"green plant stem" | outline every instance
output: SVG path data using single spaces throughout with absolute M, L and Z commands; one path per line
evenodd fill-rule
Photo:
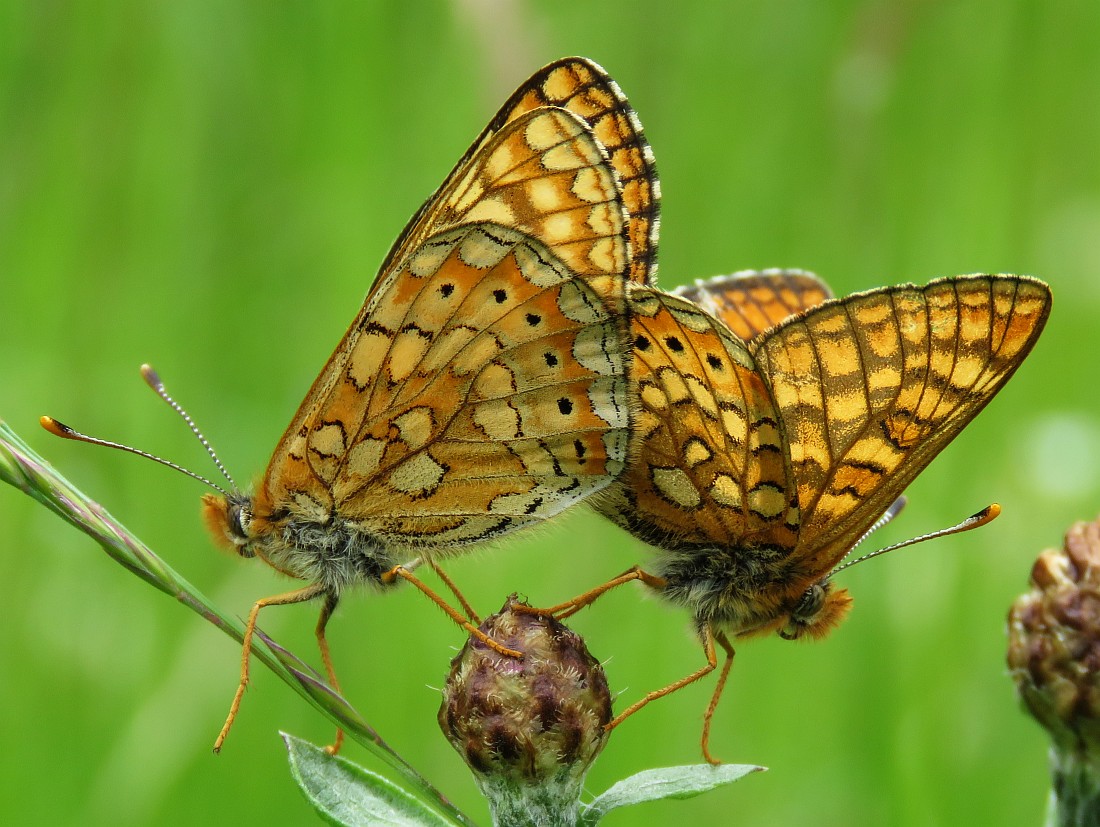
M 580 799 L 583 783 L 583 773 L 580 778 L 563 771 L 561 779 L 553 779 L 537 784 L 524 784 L 496 776 L 484 776 L 474 773 L 475 780 L 489 804 L 494 827 L 577 827 L 580 810 Z
M 4 421 L 0 419 L 0 479 L 27 494 L 94 539 L 111 558 L 145 581 L 184 604 L 238 642 L 243 642 L 243 625 L 240 620 L 221 611 L 103 508 L 57 473 L 53 467 L 33 451 Z M 448 802 L 426 779 L 395 752 L 351 705 L 325 682 L 318 672 L 291 653 L 279 646 L 258 630 L 252 652 L 255 657 L 356 741 L 402 776 L 424 801 L 459 824 L 472 825 L 470 819 Z
M 1047 827 L 1097 827 L 1100 823 L 1100 767 L 1086 749 L 1062 749 L 1056 746 L 1051 749 L 1051 794 L 1046 823 Z

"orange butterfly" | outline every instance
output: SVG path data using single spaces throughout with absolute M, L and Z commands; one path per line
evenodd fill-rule
M 512 96 L 396 240 L 354 321 L 306 396 L 282 438 L 254 495 L 235 490 L 203 496 L 204 519 L 218 541 L 309 585 L 255 602 L 245 628 L 240 684 L 214 750 L 221 749 L 247 685 L 252 638 L 262 607 L 322 600 L 316 634 L 329 680 L 338 687 L 325 636 L 327 622 L 347 587 L 414 579 L 408 569 L 456 552 L 468 545 L 544 521 L 610 484 L 625 468 L 631 407 L 627 379 L 630 351 L 625 303 L 625 280 L 649 281 L 655 264 L 659 190 L 651 153 L 629 104 L 600 66 L 572 57 L 541 69 Z M 42 423 L 57 435 L 94 442 L 47 417 Z M 150 368 L 145 378 L 174 406 Z M 446 607 L 457 622 L 478 633 L 460 614 Z
M 1050 289 L 1039 280 L 1012 276 L 967 276 L 879 289 L 817 304 L 828 289 L 801 273 L 713 281 L 680 290 L 748 333 L 765 330 L 747 343 L 709 312 L 682 297 L 639 286 L 630 291 L 635 378 L 642 406 L 632 436 L 636 457 L 621 481 L 597 502 L 601 512 L 659 551 L 653 573 L 637 568 L 569 602 L 546 610 L 565 617 L 619 584 L 638 579 L 692 611 L 708 660 L 700 670 L 636 702 L 612 722 L 612 728 L 647 703 L 703 677 L 717 666 L 716 644 L 728 655 L 705 717 L 702 748 L 709 762 L 709 725 L 733 658 L 729 635 L 744 636 L 775 631 L 787 639 L 824 636 L 843 619 L 852 601 L 846 590 L 833 588 L 829 576 L 907 486 L 1001 388 L 1031 350 L 1049 316 Z M 1000 510 L 994 506 L 958 527 L 964 529 L 989 521 Z

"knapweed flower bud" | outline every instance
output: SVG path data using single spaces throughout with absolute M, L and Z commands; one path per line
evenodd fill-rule
M 1009 614 L 1008 665 L 1026 709 L 1050 732 L 1055 742 L 1064 747 L 1094 749 L 1100 747 L 1100 521 L 1074 524 L 1066 534 L 1064 549 L 1043 551 L 1031 570 L 1032 590 L 1016 600 Z
M 1100 824 L 1100 521 L 1074 524 L 1065 535 L 1064 549 L 1043 551 L 1031 571 L 1032 590 L 1017 599 L 1008 616 L 1008 665 L 1025 708 L 1048 730 L 1052 739 L 1052 810 L 1047 824 Z
M 486 619 L 478 628 L 497 642 L 523 653 L 522 659 L 503 656 L 472 636 L 452 662 L 437 720 L 447 738 L 469 766 L 490 804 L 495 824 L 575 824 L 584 775 L 607 741 L 605 726 L 611 719 L 611 700 L 603 669 L 587 650 L 582 639 L 554 618 L 522 611 L 522 605 L 512 595 L 499 613 Z

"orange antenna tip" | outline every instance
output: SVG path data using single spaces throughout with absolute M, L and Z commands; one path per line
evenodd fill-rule
M 972 516 L 971 520 L 975 521 L 972 527 L 976 527 L 987 524 L 1000 516 L 1002 509 L 998 503 L 993 503 Z
M 996 503 L 992 503 L 954 526 L 929 533 L 880 549 L 845 563 L 832 570 L 831 576 L 856 564 L 889 552 L 927 541 L 968 531 L 987 525 L 999 516 L 1001 512 L 1001 506 Z
M 123 444 L 86 435 L 49 416 L 41 416 L 40 425 L 47 431 L 56 436 L 76 441 L 115 449 L 141 456 L 176 470 L 201 482 L 223 494 L 228 494 L 225 490 L 206 478 L 191 471 L 177 464 L 145 451 Z
M 76 432 L 68 426 L 49 416 L 40 416 L 40 425 L 47 431 L 56 436 L 64 438 L 73 438 Z

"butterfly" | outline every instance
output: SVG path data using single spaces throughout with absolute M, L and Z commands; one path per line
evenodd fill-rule
M 636 116 L 619 89 L 599 66 L 582 58 L 567 58 L 546 66 L 519 87 L 394 242 L 360 310 L 288 425 L 254 493 L 232 490 L 203 496 L 204 518 L 216 541 L 308 585 L 255 602 L 245 626 L 240 682 L 214 751 L 227 737 L 249 680 L 249 658 L 258 615 L 264 607 L 321 600 L 316 637 L 330 682 L 339 688 L 324 632 L 343 592 L 359 584 L 386 586 L 402 576 L 431 594 L 409 571 L 467 547 L 547 520 L 609 485 L 625 469 L 631 414 L 627 369 L 631 357 L 626 312 L 625 283 L 650 281 L 656 265 L 659 189 L 651 152 Z M 56 435 L 93 441 L 47 417 L 42 423 Z M 145 378 L 175 408 L 151 368 Z M 477 635 L 476 628 L 451 609 L 451 616 Z
M 729 639 L 777 631 L 783 638 L 823 637 L 843 619 L 852 604 L 849 593 L 833 586 L 829 575 L 897 499 L 901 492 L 997 393 L 1032 349 L 1049 315 L 1052 294 L 1044 283 L 1027 277 L 978 275 L 941 279 L 924 286 L 899 285 L 826 301 L 827 288 L 815 279 L 791 272 L 703 282 L 673 295 L 648 287 L 632 287 L 629 298 L 634 354 L 632 373 L 641 402 L 633 433 L 635 457 L 624 476 L 596 503 L 601 512 L 658 551 L 653 572 L 638 567 L 550 611 L 564 618 L 620 584 L 638 579 L 692 613 L 708 662 L 696 672 L 641 699 L 610 723 L 612 728 L 651 701 L 703 677 L 717 667 L 717 646 L 727 657 L 704 718 L 702 751 L 709 762 L 709 726 L 735 653 Z M 994 505 L 957 528 L 987 523 L 1000 510 Z M 755 337 L 748 341 L 733 334 L 724 320 Z

